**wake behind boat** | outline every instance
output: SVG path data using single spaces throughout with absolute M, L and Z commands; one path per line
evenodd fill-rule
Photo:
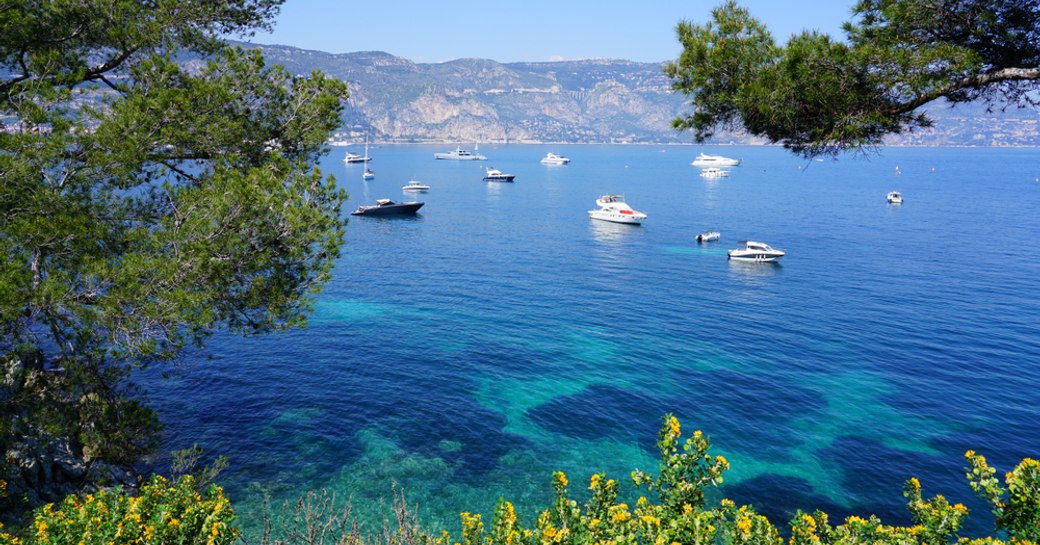
M 415 202 L 397 203 L 389 199 L 377 199 L 375 205 L 361 205 L 350 214 L 355 215 L 377 216 L 388 215 L 405 215 L 414 214 L 426 203 L 422 202 Z
M 625 201 L 623 195 L 605 195 L 597 199 L 596 203 L 601 209 L 588 211 L 588 214 L 591 219 L 595 219 L 617 223 L 631 224 L 638 225 L 647 218 L 647 215 L 631 208 Z
M 691 165 L 699 167 L 716 167 L 737 166 L 742 162 L 738 159 L 733 159 L 718 155 L 708 155 L 701 152 L 691 164 Z
M 435 159 L 440 160 L 473 160 L 482 161 L 488 158 L 476 152 L 457 147 L 456 150 L 449 152 L 439 152 L 434 154 Z
M 737 241 L 746 245 L 744 248 L 732 249 L 727 252 L 729 259 L 737 261 L 744 261 L 764 263 L 776 262 L 785 255 L 784 251 L 773 249 L 767 243 L 752 241 Z

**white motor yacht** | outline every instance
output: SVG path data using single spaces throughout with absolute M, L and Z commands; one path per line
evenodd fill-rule
M 457 147 L 456 150 L 449 152 L 439 152 L 434 154 L 435 159 L 442 160 L 475 160 L 479 161 L 486 160 L 487 157 L 476 152 L 476 150 L 472 151 Z
M 891 204 L 901 204 L 903 199 L 900 192 L 896 191 L 891 191 L 886 196 L 886 201 Z
M 728 171 L 720 168 L 714 167 L 709 167 L 701 169 L 700 176 L 708 178 L 714 178 L 725 177 L 729 175 Z
M 701 152 L 691 164 L 698 167 L 714 167 L 737 166 L 740 164 L 740 160 L 717 155 L 708 155 Z
M 597 210 L 590 210 L 588 213 L 590 218 L 618 223 L 633 224 L 637 225 L 647 218 L 647 215 L 631 208 L 625 201 L 623 195 L 605 195 L 597 199 L 596 203 L 600 208 Z
M 350 152 L 346 152 L 344 159 L 344 163 L 367 163 L 371 159 L 366 155 L 354 154 Z
M 430 186 L 422 183 L 422 182 L 415 180 L 411 180 L 409 183 L 402 187 L 402 190 L 408 192 L 425 192 L 429 190 Z
M 728 251 L 728 255 L 729 259 L 740 261 L 747 261 L 765 263 L 777 261 L 785 255 L 784 251 L 771 248 L 768 244 L 762 242 L 750 241 L 737 241 L 746 245 L 744 248 L 733 249 Z
M 363 180 L 367 180 L 374 179 L 375 177 L 375 173 L 371 169 L 366 167 L 364 171 L 362 176 Z
M 549 152 L 546 157 L 542 158 L 540 162 L 547 165 L 564 165 L 569 163 L 570 159 L 564 156 L 559 155 Z

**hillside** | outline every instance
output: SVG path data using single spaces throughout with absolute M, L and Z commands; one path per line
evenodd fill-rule
M 283 46 L 241 44 L 262 49 L 269 63 L 283 64 L 292 73 L 305 74 L 317 69 L 348 83 L 351 94 L 339 138 L 356 139 L 366 132 L 373 141 L 423 142 L 428 141 L 463 142 L 545 142 L 690 143 L 692 136 L 672 130 L 670 121 L 685 111 L 683 97 L 672 92 L 659 64 L 603 59 L 578 61 L 502 63 L 484 59 L 461 59 L 443 63 L 417 63 L 382 52 L 328 53 Z M 888 139 L 894 145 L 1040 146 L 1039 115 L 1035 109 L 988 112 L 980 105 L 931 106 L 935 128 Z M 744 134 L 721 134 L 715 140 L 720 143 L 764 143 Z

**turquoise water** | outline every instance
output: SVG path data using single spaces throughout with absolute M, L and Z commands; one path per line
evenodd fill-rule
M 687 432 L 701 428 L 733 465 L 720 494 L 755 506 L 783 526 L 796 509 L 825 509 L 834 516 L 879 514 L 886 523 L 908 522 L 901 483 L 916 475 L 928 494 L 941 493 L 972 508 L 968 532 L 987 531 L 992 518 L 964 481 L 963 451 L 975 448 L 1004 472 L 1023 457 L 1040 455 L 1040 293 L 1040 261 L 1033 248 L 1040 232 L 1038 151 L 1030 149 L 887 149 L 868 160 L 806 161 L 766 146 L 704 148 L 745 160 L 727 179 L 704 180 L 690 163 L 700 147 L 482 145 L 487 163 L 434 161 L 432 154 L 455 146 L 378 146 L 370 150 L 377 179 L 363 183 L 360 165 L 344 165 L 340 148 L 322 164 L 352 196 L 349 208 L 384 197 L 408 199 L 399 188 L 412 178 L 432 186 L 417 218 L 351 218 L 341 259 L 306 330 L 249 339 L 216 337 L 206 353 L 172 378 L 148 386 L 166 425 L 165 447 L 172 449 L 198 444 L 232 459 L 224 482 L 247 529 L 256 528 L 260 492 L 268 491 L 276 503 L 322 486 L 352 500 L 366 520 L 395 481 L 429 526 L 456 530 L 460 510 L 490 512 L 499 496 L 512 500 L 528 521 L 549 501 L 551 471 L 566 471 L 579 495 L 590 474 L 600 470 L 626 483 L 632 469 L 656 470 L 655 435 L 664 412 L 674 412 Z M 590 221 L 586 214 L 599 194 L 619 191 L 650 219 L 637 227 Z M 778 266 L 729 262 L 724 252 L 746 238 L 764 241 L 788 253 Z M 512 185 L 481 182 L 484 165 L 518 175 Z M 538 164 L 548 150 L 573 158 L 567 167 Z M 711 227 L 722 232 L 721 242 L 699 245 L 693 237 Z M 901 189 L 905 204 L 887 206 L 884 195 Z

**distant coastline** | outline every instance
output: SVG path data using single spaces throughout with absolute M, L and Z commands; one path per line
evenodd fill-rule
M 689 142 L 575 142 L 553 141 L 524 141 L 522 142 L 477 142 L 478 145 L 495 146 L 502 145 L 559 146 L 607 145 L 634 146 L 700 147 L 783 147 L 779 144 L 748 142 L 707 142 L 703 143 Z M 1007 149 L 1029 149 L 1040 148 L 1040 143 L 1032 144 L 1003 144 L 989 145 L 967 144 L 949 144 L 945 143 L 925 144 L 895 142 L 881 146 L 881 149 L 888 148 L 964 148 L 979 149 L 984 148 Z M 473 147 L 474 142 L 464 142 L 456 140 L 405 141 L 398 140 L 385 139 L 381 140 L 369 140 L 369 145 L 435 145 Z M 357 145 L 363 146 L 366 142 L 362 140 L 342 140 L 325 143 L 333 148 L 349 147 Z
M 444 144 L 500 142 L 548 145 L 566 143 L 676 145 L 694 145 L 691 134 L 674 131 L 671 120 L 690 113 L 685 97 L 673 91 L 661 64 L 602 59 L 575 61 L 501 63 L 487 59 L 461 59 L 440 63 L 418 63 L 380 51 L 335 54 L 276 45 L 240 44 L 247 48 L 260 48 L 269 63 L 284 65 L 291 73 L 306 74 L 316 69 L 347 83 L 350 94 L 336 138 L 348 141 L 364 140 L 383 143 Z M 988 112 L 982 104 L 960 104 L 953 108 L 938 102 L 924 108 L 935 123 L 932 128 L 897 135 L 886 140 L 889 146 L 1040 147 L 1040 114 L 1036 109 L 1010 108 L 1005 111 Z M 768 145 L 762 139 L 737 132 L 718 131 L 712 145 Z

